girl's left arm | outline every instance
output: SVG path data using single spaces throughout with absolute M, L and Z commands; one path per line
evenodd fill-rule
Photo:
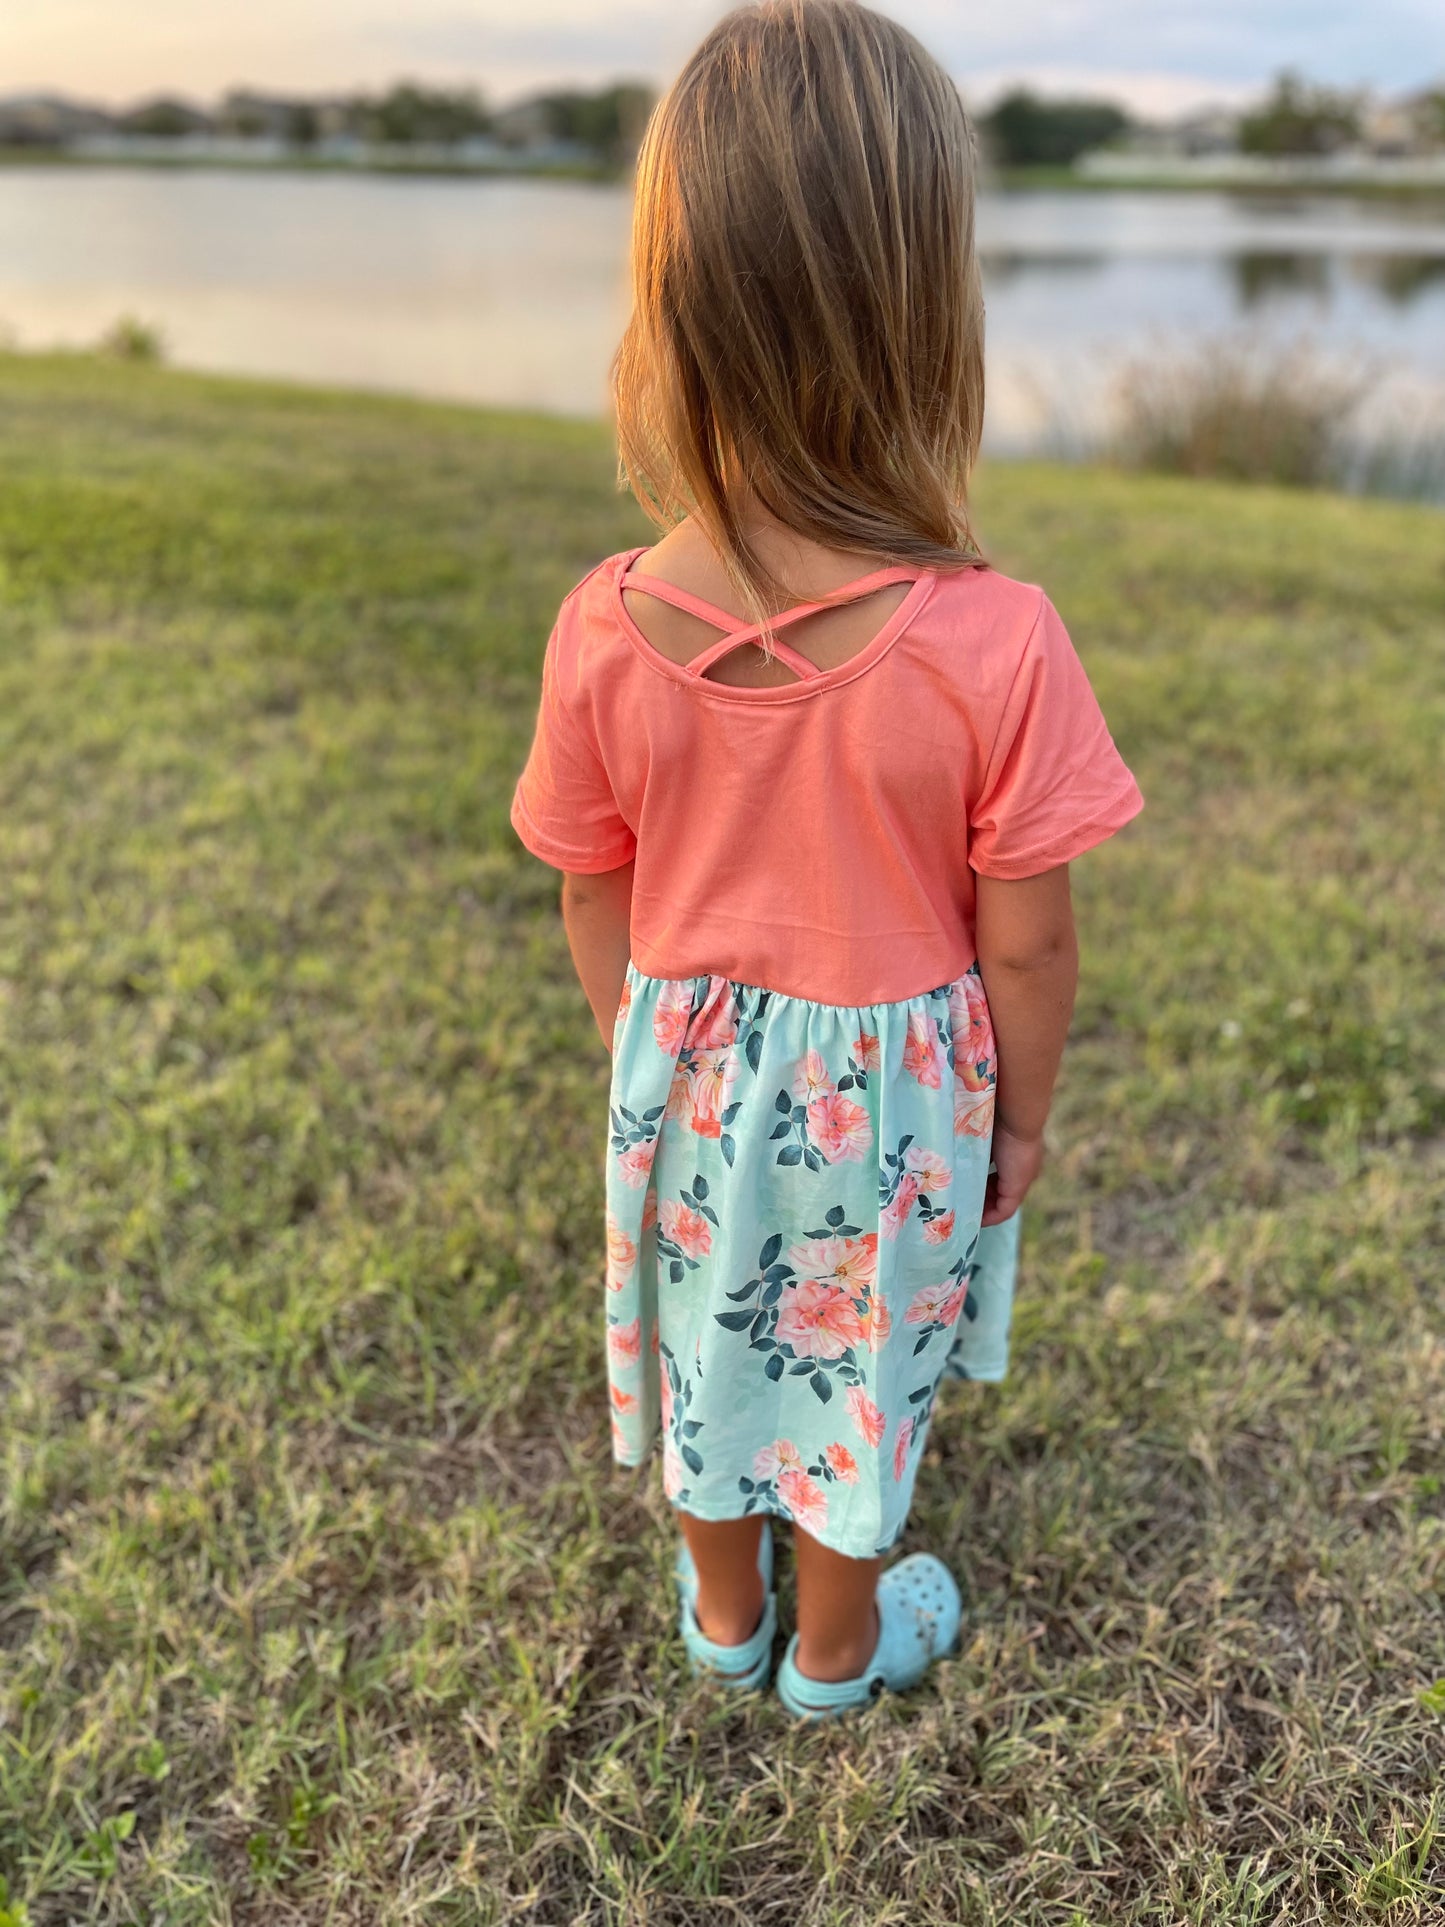
M 630 918 L 634 866 L 631 862 L 617 869 L 593 874 L 565 873 L 561 897 L 563 918 L 574 963 L 604 1043 L 611 1050 L 614 1026 L 630 955 Z

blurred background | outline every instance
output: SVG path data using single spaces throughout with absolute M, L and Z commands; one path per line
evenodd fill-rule
M 607 361 L 624 313 L 629 163 L 653 96 L 716 10 L 644 0 L 621 13 L 588 0 L 422 7 L 383 21 L 361 0 L 274 0 L 210 11 L 202 36 L 178 0 L 137 9 L 89 0 L 8 0 L 0 30 L 0 328 L 16 346 L 88 345 L 105 336 L 121 354 L 165 353 L 183 366 L 304 378 L 584 415 L 602 412 Z M 937 0 L 901 0 L 897 10 L 955 74 L 975 116 L 987 171 L 979 219 L 990 318 L 988 444 L 999 453 L 1126 454 L 1167 464 L 1241 466 L 1397 493 L 1440 494 L 1445 476 L 1445 26 L 1426 0 L 1311 8 L 1240 0 L 1209 11 L 1106 0 L 1075 8 L 1037 0 L 979 17 Z

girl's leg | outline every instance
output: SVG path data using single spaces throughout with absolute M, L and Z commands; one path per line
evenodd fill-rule
M 763 1516 L 727 1521 L 704 1521 L 680 1511 L 680 1526 L 694 1561 L 697 1575 L 696 1618 L 702 1632 L 718 1645 L 739 1645 L 749 1639 L 761 1623 L 764 1606 L 764 1589 L 758 1563 Z
M 832 1551 L 795 1525 L 798 1645 L 795 1664 L 803 1675 L 822 1682 L 857 1679 L 872 1657 L 879 1638 L 875 1591 L 884 1562 L 881 1558 L 853 1559 Z

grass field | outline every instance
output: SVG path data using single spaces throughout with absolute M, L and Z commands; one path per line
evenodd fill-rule
M 1044 468 L 997 468 L 981 479 L 980 527 L 1000 565 L 1051 587 L 1149 801 L 1143 818 L 1076 875 L 1085 974 L 1045 1178 L 1029 1207 L 1012 1379 L 944 1396 L 908 1541 L 946 1553 L 972 1600 L 963 1650 L 922 1693 L 837 1730 L 795 1730 L 769 1699 L 732 1703 L 687 1678 L 673 1631 L 668 1513 L 656 1477 L 610 1469 L 597 1339 L 603 1061 L 569 971 L 551 877 L 514 845 L 505 817 L 555 603 L 596 558 L 642 536 L 594 429 L 56 360 L 0 359 L 0 1213 L 0 1923 L 619 1923 L 637 1927 L 1084 1927 L 1445 1921 L 1445 1339 L 1441 1328 L 1445 971 L 1445 518 L 1426 509 Z

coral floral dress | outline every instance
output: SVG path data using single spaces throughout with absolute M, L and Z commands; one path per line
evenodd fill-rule
M 637 1465 L 661 1433 L 665 1490 L 677 1506 L 708 1520 L 769 1511 L 851 1557 L 885 1552 L 901 1535 L 941 1378 L 1001 1379 L 1006 1372 L 1019 1220 L 981 1230 L 996 1079 L 995 1045 L 972 940 L 975 875 L 1021 878 L 1067 863 L 1121 827 L 1142 805 L 1059 618 L 1042 592 L 977 566 L 947 573 L 885 568 L 850 584 L 842 600 L 907 580 L 908 594 L 864 649 L 824 672 L 778 636 L 771 647 L 796 680 L 759 689 L 716 682 L 706 670 L 757 632 L 673 586 L 636 573 L 637 549 L 606 560 L 566 599 L 548 647 L 536 736 L 513 803 L 512 823 L 532 853 L 566 872 L 598 872 L 634 863 L 631 959 L 616 1020 L 606 1170 L 606 1341 L 615 1457 Z M 624 587 L 676 603 L 722 630 L 719 641 L 684 667 L 655 650 L 632 620 Z M 813 602 L 774 619 L 777 631 L 819 609 Z

